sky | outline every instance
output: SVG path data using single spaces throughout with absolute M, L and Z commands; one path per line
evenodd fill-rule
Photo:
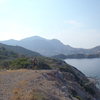
M 19 40 L 27 37 L 34 36 L 40 36 L 49 39 L 58 39 L 64 43 L 64 44 L 74 46 L 72 47 L 85 48 L 90 48 L 100 45 L 100 0 L 0 0 L 0 40 L 4 40 L 13 39 Z

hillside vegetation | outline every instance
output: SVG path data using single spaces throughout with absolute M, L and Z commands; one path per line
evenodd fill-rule
M 12 51 L 5 49 L 4 47 L 0 47 L 0 59 L 2 60 L 6 59 L 10 59 L 17 58 L 19 55 L 16 53 Z
M 22 68 L 26 68 L 26 66 L 31 65 L 31 62 L 27 59 L 30 59 L 31 57 L 35 57 L 39 56 L 37 57 L 42 56 L 40 54 L 26 49 L 18 46 L 13 46 L 2 44 L 0 44 L 0 69 L 15 69 Z M 17 65 L 18 67 L 19 68 L 16 67 Z
M 29 50 L 19 46 L 15 46 L 7 45 L 0 43 L 0 48 L 2 48 L 2 47 L 6 49 L 8 51 L 12 51 L 20 55 L 23 55 L 31 57 L 34 56 L 41 56 L 39 53 Z
M 61 54 L 53 56 L 52 57 L 52 58 L 61 59 L 79 59 L 90 58 L 88 59 L 95 58 L 100 58 L 100 53 L 96 53 L 98 54 L 75 54 L 67 55 Z

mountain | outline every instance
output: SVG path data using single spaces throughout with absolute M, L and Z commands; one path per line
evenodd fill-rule
M 56 39 L 49 40 L 38 36 L 34 36 L 32 37 L 26 38 L 19 41 L 15 40 L 11 40 L 13 39 L 5 41 L 1 41 L 1 43 L 12 45 L 16 45 L 21 46 L 27 49 L 38 52 L 43 55 L 46 56 L 52 56 L 62 54 L 66 55 L 77 54 L 96 54 L 100 52 L 100 46 L 98 46 L 94 48 L 88 49 L 78 48 L 74 48 L 68 45 L 65 45 L 60 41 Z
M 2 56 L 5 49 L 5 53 L 9 52 L 7 53 L 11 52 L 14 52 L 16 54 L 28 56 L 30 57 L 35 56 L 41 56 L 39 53 L 35 52 L 32 51 L 19 46 L 15 46 L 7 45 L 0 43 L 0 47 L 1 49 L 4 48 L 4 50 L 2 50 L 1 55 L 2 53 Z
M 61 48 L 65 48 L 65 47 L 60 41 L 55 39 L 51 40 L 49 40 L 36 36 L 28 38 L 15 42 L 15 40 L 12 40 L 4 41 L 1 43 L 12 45 L 18 45 L 26 48 L 33 51 L 36 51 L 43 55 L 47 56 L 51 56 L 57 54 L 58 54 L 63 51 L 62 50 Z M 69 52 L 68 50 L 67 52 Z
M 6 44 L 11 45 L 9 44 L 13 45 L 17 44 L 18 41 L 13 39 L 9 39 L 11 40 L 7 40 L 2 42 L 4 44 Z

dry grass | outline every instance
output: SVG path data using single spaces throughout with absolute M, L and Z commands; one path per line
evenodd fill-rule
M 42 93 L 40 93 L 40 91 L 33 89 L 30 93 L 29 91 L 25 92 L 20 88 L 15 88 L 13 91 L 13 97 L 12 95 L 11 100 L 47 100 L 46 96 Z
M 28 92 L 26 95 L 23 90 L 20 88 L 15 88 L 13 91 L 13 96 L 12 94 L 11 100 L 31 100 L 31 98 Z
M 7 74 L 17 72 L 28 72 L 28 70 L 26 69 L 20 69 L 18 70 L 12 70 L 0 71 L 0 74 Z
M 70 92 L 71 88 L 72 87 L 77 90 L 81 91 L 81 93 L 85 93 L 86 92 L 82 90 L 84 89 L 73 79 L 66 78 L 65 80 L 62 80 L 62 74 L 55 70 L 29 70 L 23 69 L 19 70 L 13 70 L 1 71 L 0 74 L 0 100 L 73 100 L 79 100 L 76 98 L 72 99 L 68 97 L 72 95 Z M 66 74 L 66 77 L 70 77 L 70 75 L 68 74 Z M 86 96 L 88 96 L 87 94 Z
M 56 100 L 54 99 L 46 99 L 51 97 L 47 97 L 49 94 L 49 92 L 52 93 L 54 92 L 48 90 L 52 90 L 50 89 L 53 88 L 55 84 L 56 84 L 54 80 L 52 80 L 52 77 L 55 77 L 53 76 L 48 75 L 48 73 L 55 73 L 55 71 L 47 70 L 40 70 L 42 71 L 36 70 L 30 70 L 22 69 L 20 70 L 13 70 L 1 71 L 0 74 L 0 87 L 2 87 L 1 91 L 0 89 L 0 94 L 2 94 L 0 98 L 0 100 Z M 3 92 L 5 89 L 5 93 Z M 50 94 L 53 95 L 55 94 Z

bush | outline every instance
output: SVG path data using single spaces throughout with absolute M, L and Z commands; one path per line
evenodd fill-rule
M 10 67 L 12 69 L 17 69 L 24 68 L 28 68 L 29 65 L 30 67 L 31 63 L 28 59 L 29 58 L 17 58 L 17 59 L 12 61 Z
M 35 63 L 34 60 L 30 60 L 29 58 L 22 57 L 24 58 L 18 58 L 15 60 L 11 61 L 10 67 L 8 68 L 13 69 L 31 69 L 35 70 L 46 69 L 51 69 L 51 67 L 45 63 L 38 60 L 35 60 Z
M 37 70 L 42 69 L 46 69 L 44 70 L 49 69 L 51 69 L 51 67 L 43 62 L 37 62 L 39 63 L 35 66 L 33 66 L 33 69 L 39 69 Z
M 78 100 L 82 100 L 80 96 L 76 96 L 76 97 Z

